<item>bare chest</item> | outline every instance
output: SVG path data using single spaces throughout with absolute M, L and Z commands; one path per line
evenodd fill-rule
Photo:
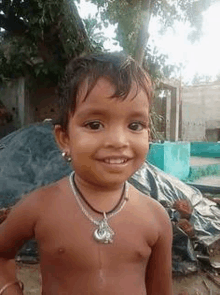
M 117 264 L 122 266 L 129 265 L 141 265 L 145 267 L 151 253 L 151 246 L 155 236 L 153 225 L 150 221 L 144 222 L 142 218 L 130 210 L 128 205 L 122 212 L 109 219 L 108 223 L 114 233 L 113 238 L 113 242 L 109 244 L 104 244 L 97 242 L 94 238 L 94 232 L 98 227 L 88 219 L 74 202 L 65 205 L 60 203 L 58 207 L 55 203 L 43 213 L 41 219 L 36 227 L 36 238 L 38 241 L 41 259 L 45 261 L 49 261 L 54 264 L 66 269 L 70 268 L 84 271 L 87 270 L 96 270 L 102 268 L 114 269 Z M 103 219 L 98 217 L 93 216 L 97 220 Z

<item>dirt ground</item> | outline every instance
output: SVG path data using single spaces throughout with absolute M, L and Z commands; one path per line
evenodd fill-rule
M 181 277 L 174 277 L 173 282 L 174 295 L 180 294 L 180 292 L 187 291 L 189 295 L 220 295 L 220 287 L 214 284 L 211 280 L 206 277 L 205 273 L 198 273 L 192 275 Z M 40 295 L 40 275 L 39 277 L 40 271 L 39 264 L 34 265 L 30 265 L 24 264 L 19 263 L 17 266 L 18 270 L 18 278 L 23 282 L 25 287 L 24 290 L 24 295 Z M 186 293 L 182 293 L 182 295 L 188 294 Z

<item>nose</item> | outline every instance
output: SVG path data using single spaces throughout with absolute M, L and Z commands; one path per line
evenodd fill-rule
M 117 149 L 125 147 L 127 147 L 129 143 L 128 135 L 126 131 L 121 127 L 115 127 L 108 131 L 105 138 L 105 147 L 117 148 Z

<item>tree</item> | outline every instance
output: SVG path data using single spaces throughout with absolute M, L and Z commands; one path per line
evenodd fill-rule
M 103 50 L 103 36 L 99 36 L 99 41 L 94 40 L 94 26 L 100 25 L 92 19 L 83 21 L 79 16 L 74 0 L 3 0 L 0 3 L 0 27 L 6 30 L 2 33 L 0 51 L 0 78 L 31 74 L 32 75 L 42 77 L 43 81 L 46 75 L 56 81 L 57 81 L 65 65 L 70 58 L 78 55 L 84 52 L 91 52 Z M 211 0 L 119 0 L 89 0 L 98 6 L 103 24 L 108 26 L 108 23 L 117 24 L 117 39 L 125 52 L 130 53 L 141 65 L 145 56 L 149 61 L 148 66 L 151 72 L 157 72 L 160 67 L 165 65 L 166 56 L 155 56 L 147 45 L 149 37 L 148 28 L 152 16 L 157 16 L 163 25 L 164 29 L 174 24 L 176 20 L 183 21 L 189 21 L 194 28 L 191 34 L 191 39 L 195 37 L 195 33 L 201 29 L 202 15 L 202 11 L 209 7 Z M 172 66 L 168 66 L 163 70 L 168 75 L 172 69 Z M 79 3 L 81 0 L 75 0 Z M 156 61 L 155 65 L 152 64 Z
M 149 37 L 149 26 L 152 16 L 157 16 L 159 19 L 164 29 L 174 25 L 175 21 L 181 21 L 185 22 L 187 21 L 191 24 L 192 28 L 189 38 L 193 41 L 201 35 L 202 19 L 202 12 L 210 6 L 212 0 L 133 0 L 113 0 L 109 1 L 105 0 L 89 0 L 98 6 L 102 19 L 106 21 L 108 19 L 110 23 L 117 24 L 117 38 L 122 48 L 135 58 L 141 65 L 145 54 L 145 49 L 147 45 Z
M 176 77 L 180 71 L 182 65 L 172 65 L 167 63 L 168 55 L 164 54 L 159 54 L 158 52 L 158 48 L 154 47 L 147 46 L 145 50 L 145 54 L 143 62 L 143 65 L 150 75 L 152 80 L 155 82 L 158 80 L 158 83 L 164 77 L 169 79 L 173 73 Z
M 83 20 L 87 34 L 90 40 L 91 44 L 93 44 L 95 48 L 100 47 L 100 50 L 104 50 L 104 42 L 109 39 L 109 38 L 105 36 L 103 31 L 101 31 L 102 27 L 102 23 L 100 22 L 98 22 L 97 18 L 92 18 L 90 14 L 89 17 L 87 19 L 83 19 Z
M 78 55 L 83 52 L 91 52 L 98 49 L 88 36 L 84 24 L 79 15 L 76 7 L 73 1 L 69 0 L 56 0 L 52 1 L 48 0 L 2 0 L 0 4 L 0 27 L 4 29 L 1 33 L 0 60 L 0 71 L 2 78 L 6 77 L 13 78 L 30 74 L 36 77 L 41 75 L 42 81 L 46 76 L 57 82 L 61 74 L 67 61 L 71 58 Z

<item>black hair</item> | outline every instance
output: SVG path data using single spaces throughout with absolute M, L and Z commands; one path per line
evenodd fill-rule
M 148 74 L 129 56 L 121 53 L 102 53 L 100 54 L 93 54 L 75 58 L 67 65 L 64 77 L 59 86 L 59 102 L 61 114 L 58 120 L 55 124 L 61 125 L 62 129 L 66 130 L 68 125 L 69 115 L 74 113 L 76 105 L 76 99 L 83 82 L 87 81 L 87 92 L 84 99 L 85 100 L 100 78 L 107 78 L 115 87 L 115 93 L 111 96 L 125 100 L 128 95 L 134 82 L 137 87 L 137 93 L 140 86 L 146 93 L 150 104 L 153 93 L 152 88 L 152 84 Z

